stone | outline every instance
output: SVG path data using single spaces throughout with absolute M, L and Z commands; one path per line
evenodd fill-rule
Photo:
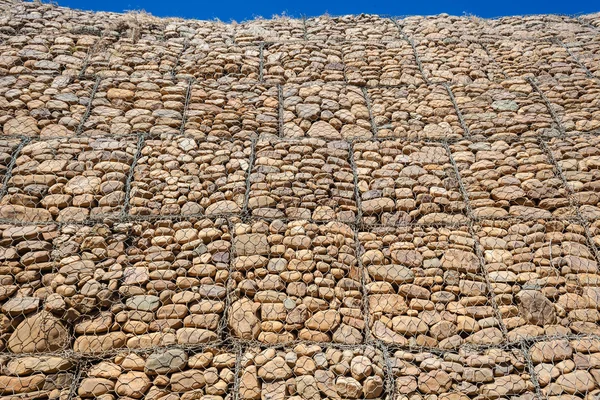
M 541 326 L 551 325 L 555 324 L 557 320 L 556 313 L 554 306 L 541 292 L 533 290 L 522 290 L 515 296 L 519 303 L 519 313 L 529 324 Z
M 286 362 L 282 357 L 276 357 L 269 361 L 262 366 L 258 370 L 258 376 L 265 381 L 269 381 L 286 379 L 292 376 L 292 371 Z
M 235 202 L 227 200 L 223 200 L 212 204 L 207 207 L 205 212 L 207 216 L 218 215 L 234 214 L 242 212 L 240 208 Z
M 181 372 L 173 373 L 170 378 L 170 386 L 172 391 L 177 392 L 186 392 L 191 390 L 200 389 L 206 386 L 206 380 L 203 371 L 194 369 Z
M 124 347 L 128 339 L 126 334 L 122 332 L 112 332 L 104 335 L 95 335 L 93 336 L 89 335 L 77 337 L 73 345 L 73 349 L 75 352 L 90 353 L 103 353 L 115 349 Z
M 119 376 L 115 386 L 115 391 L 118 395 L 136 398 L 143 398 L 145 394 L 151 386 L 151 381 L 145 373 L 140 371 L 131 371 Z
M 309 129 L 306 134 L 309 137 L 326 139 L 328 140 L 341 139 L 342 137 L 340 133 L 332 126 L 328 123 L 324 121 L 318 121 L 313 123 Z
M 163 375 L 184 370 L 187 365 L 188 356 L 182 349 L 167 349 L 163 351 L 158 350 L 148 356 L 145 363 L 145 369 L 146 373 Z
M 258 377 L 258 371 L 256 366 L 252 365 L 244 368 L 240 379 L 239 394 L 242 400 L 259 400 L 261 397 L 261 388 L 260 383 Z
M 231 304 L 228 320 L 229 327 L 234 335 L 235 336 L 241 339 L 250 340 L 255 340 L 260 332 L 260 323 L 256 314 L 256 308 L 254 304 L 250 299 L 243 298 Z
M 62 371 L 67 371 L 74 364 L 69 360 L 61 357 L 47 356 L 42 356 L 40 357 L 23 357 L 14 359 L 8 362 L 6 367 L 9 374 L 16 376 L 22 376 L 31 375 L 35 373 L 53 374 Z
M 452 381 L 448 373 L 442 370 L 435 370 L 424 373 L 421 373 L 418 378 L 418 388 L 421 393 L 428 394 L 439 394 L 447 391 L 451 388 Z
M 348 398 L 357 399 L 363 394 L 363 390 L 362 385 L 358 381 L 351 377 L 340 376 L 336 379 L 335 383 L 335 387 L 338 394 L 344 398 Z
M 414 280 L 414 273 L 408 268 L 404 266 L 391 264 L 389 265 L 372 265 L 367 268 L 368 273 L 375 280 L 388 282 L 396 284 L 409 283 Z
M 556 384 L 566 392 L 573 395 L 576 394 L 584 394 L 589 392 L 593 390 L 596 386 L 596 382 L 590 373 L 586 371 L 579 370 L 559 376 L 556 380 Z
M 4 135 L 11 135 L 34 136 L 38 136 L 41 130 L 38 128 L 38 124 L 35 118 L 28 116 L 20 116 L 9 120 L 4 123 L 3 130 Z
M 29 353 L 59 351 L 65 349 L 69 344 L 69 333 L 59 320 L 50 313 L 46 311 L 42 311 L 24 319 L 17 327 L 8 340 L 8 346 L 9 350 L 15 353 Z
M 115 384 L 112 380 L 100 378 L 84 378 L 81 382 L 78 389 L 78 395 L 83 398 L 96 398 L 100 396 L 110 392 L 114 390 Z
M 533 344 L 530 350 L 530 354 L 531 358 L 534 363 L 549 362 L 555 363 L 572 357 L 573 350 L 568 340 L 558 339 L 544 342 L 540 342 Z
M 34 392 L 43 388 L 46 378 L 42 373 L 29 376 L 19 376 L 15 377 L 7 376 L 0 376 L 0 394 L 5 395 L 14 396 L 16 394 Z
M 37 310 L 39 306 L 40 299 L 32 297 L 13 297 L 2 306 L 2 312 L 11 316 L 16 316 L 28 314 Z
M 369 139 L 373 136 L 371 132 L 367 130 L 360 126 L 356 125 L 348 124 L 350 125 L 343 125 L 341 131 L 341 137 L 346 140 L 363 139 Z
M 315 330 L 323 332 L 332 332 L 339 325 L 341 321 L 341 317 L 338 311 L 334 310 L 329 310 L 325 311 L 319 311 L 316 313 L 306 321 L 305 326 L 310 329 Z
M 266 255 L 268 255 L 270 251 L 270 247 L 266 235 L 262 234 L 242 234 L 234 237 L 233 245 L 236 253 L 239 256 Z

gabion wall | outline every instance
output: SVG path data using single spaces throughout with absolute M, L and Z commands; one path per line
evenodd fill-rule
M 155 18 L 143 13 L 88 13 L 47 4 L 3 2 L 0 6 L 0 399 L 313 400 L 325 399 L 470 400 L 597 399 L 600 389 L 600 14 L 577 16 L 546 15 L 492 19 L 447 16 L 398 18 L 369 15 L 294 19 L 283 17 L 239 23 Z

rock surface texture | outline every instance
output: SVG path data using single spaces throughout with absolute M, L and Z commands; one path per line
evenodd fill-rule
M 600 397 L 600 13 L 573 16 L 539 15 L 490 19 L 447 15 L 392 18 L 373 15 L 325 16 L 297 19 L 286 16 L 232 23 L 154 17 L 141 11 L 122 14 L 73 10 L 48 3 L 0 0 L 0 400 L 201 400 L 501 400 L 592 400 Z

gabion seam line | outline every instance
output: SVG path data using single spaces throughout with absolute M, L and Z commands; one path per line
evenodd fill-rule
M 89 118 L 91 114 L 93 107 L 93 102 L 99 86 L 102 80 L 103 79 L 98 76 L 97 75 L 95 83 L 92 89 L 86 111 L 76 129 L 75 136 L 82 136 L 83 129 L 85 124 Z
M 138 139 L 136 153 L 133 160 L 126 180 L 125 187 L 125 198 L 120 217 L 120 221 L 125 221 L 128 217 L 130 206 L 131 186 L 134 179 L 135 169 L 138 161 L 142 154 L 142 150 L 145 146 L 146 134 L 139 134 Z
M 12 156 L 9 164 L 8 164 L 0 192 L 0 202 L 8 192 L 8 187 L 10 180 L 12 177 L 12 172 L 16 164 L 16 161 L 20 154 L 22 150 L 32 139 L 28 137 L 24 137 L 19 144 L 16 149 L 12 152 Z
M 566 130 L 562 122 L 562 120 L 556 113 L 552 105 L 544 93 L 539 87 L 536 82 L 534 78 L 528 77 L 526 79 L 533 89 L 535 91 L 538 93 L 544 102 L 552 118 L 557 125 L 560 133 L 561 137 L 564 137 L 566 133 Z

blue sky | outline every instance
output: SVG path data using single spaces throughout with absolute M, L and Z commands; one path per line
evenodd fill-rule
M 110 0 L 58 0 L 58 5 L 87 10 L 123 12 L 129 10 L 144 10 L 156 16 L 169 16 L 200 19 L 219 19 L 226 22 L 234 20 L 239 22 L 261 16 L 266 18 L 284 13 L 293 16 L 315 16 L 327 13 L 334 15 L 373 13 L 398 16 L 405 15 L 429 15 L 443 13 L 455 15 L 471 14 L 483 17 L 491 17 L 509 15 L 552 13 L 570 14 L 595 12 L 600 10 L 598 2 L 582 0 L 578 1 L 534 0 L 509 0 L 505 1 L 491 0 L 470 0 L 442 1 L 438 0 L 396 1 L 383 0 L 375 1 L 337 0 L 324 1 L 320 0 L 303 0 L 291 2 L 276 1 L 222 0 L 199 1 L 171 0 L 138 0 L 132 1 Z

